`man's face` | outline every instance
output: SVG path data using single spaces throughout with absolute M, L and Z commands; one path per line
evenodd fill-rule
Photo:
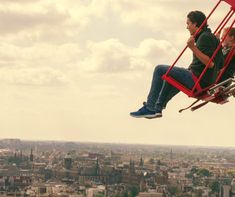
M 224 47 L 231 47 L 235 42 L 235 38 L 232 36 L 227 35 L 227 36 L 223 42 L 222 45 Z M 225 37 L 226 33 L 228 30 L 229 29 L 227 29 L 223 30 L 223 31 L 221 39 L 223 39 Z
M 186 23 L 187 24 L 187 28 L 190 33 L 190 35 L 194 35 L 196 32 L 198 28 L 196 25 L 196 23 L 192 23 L 190 19 L 188 17 Z

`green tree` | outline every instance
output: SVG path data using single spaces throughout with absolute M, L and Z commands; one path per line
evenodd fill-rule
M 168 192 L 169 191 L 171 195 L 177 195 L 175 194 L 179 193 L 179 189 L 175 186 L 169 186 L 168 188 Z
M 161 161 L 159 159 L 157 162 L 157 165 L 161 165 Z
M 155 162 L 156 161 L 152 158 L 150 158 L 149 161 L 150 164 L 154 164 Z
M 128 197 L 128 192 L 125 192 L 124 195 L 124 197 Z
M 210 175 L 210 171 L 206 169 L 200 169 L 199 171 L 199 175 L 209 177 Z
M 137 195 L 139 192 L 139 188 L 136 186 L 132 186 L 130 189 L 130 196 L 133 197 L 137 196 Z
M 211 189 L 213 193 L 219 193 L 220 191 L 220 183 L 217 181 L 213 181 L 209 186 Z

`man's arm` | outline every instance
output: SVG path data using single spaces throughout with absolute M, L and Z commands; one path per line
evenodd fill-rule
M 194 54 L 203 64 L 207 65 L 210 59 L 210 57 L 201 52 L 198 48 L 195 43 L 194 37 L 192 36 L 188 39 L 187 44 L 190 49 L 191 49 Z M 214 62 L 212 61 L 209 66 L 209 68 L 215 67 L 214 66 Z

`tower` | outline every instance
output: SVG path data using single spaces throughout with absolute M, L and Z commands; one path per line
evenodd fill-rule
M 171 162 L 173 159 L 173 152 L 171 147 L 170 158 Z
M 135 162 L 130 159 L 129 172 L 131 174 L 135 174 Z
M 142 169 L 144 165 L 144 161 L 141 155 L 139 166 L 140 166 Z
M 96 162 L 96 168 L 95 166 L 96 175 L 99 175 L 100 174 L 100 170 L 99 161 L 97 157 Z
M 68 170 L 70 170 L 72 167 L 72 158 L 70 154 L 67 154 L 64 159 L 64 167 Z
M 22 162 L 23 158 L 23 154 L 21 149 L 20 151 L 20 159 Z
M 33 162 L 34 156 L 33 155 L 33 151 L 31 147 L 30 160 L 30 162 Z

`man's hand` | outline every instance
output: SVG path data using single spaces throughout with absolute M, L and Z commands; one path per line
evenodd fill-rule
M 191 49 L 195 47 L 195 40 L 193 36 L 191 36 L 188 40 L 187 42 L 187 46 Z

